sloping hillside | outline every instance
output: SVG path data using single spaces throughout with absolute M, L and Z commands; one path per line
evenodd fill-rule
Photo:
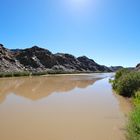
M 0 72 L 8 72 L 23 71 L 27 70 L 26 71 L 40 72 L 50 70 L 58 71 L 71 72 L 109 72 L 113 70 L 105 66 L 97 64 L 94 60 L 87 58 L 89 57 L 83 56 L 77 58 L 74 56 L 70 54 L 60 53 L 54 54 L 48 50 L 46 49 L 41 48 L 37 46 L 34 46 L 31 48 L 21 50 L 21 49 L 10 50 L 5 48 L 1 43 L 0 46 Z

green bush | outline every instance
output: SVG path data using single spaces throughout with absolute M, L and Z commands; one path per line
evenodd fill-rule
M 29 76 L 31 74 L 28 72 L 14 72 L 13 75 L 15 77 L 25 76 Z
M 134 109 L 131 113 L 129 117 L 128 123 L 127 126 L 127 136 L 128 140 L 140 140 L 140 90 L 138 90 L 135 94 L 135 96 L 133 98 Z
M 12 77 L 13 75 L 13 73 L 9 72 L 3 72 L 5 73 L 0 73 L 0 77 Z
M 140 105 L 140 90 L 138 90 L 135 94 L 134 98 L 133 99 L 133 104 L 136 106 Z
M 131 113 L 129 117 L 129 119 L 127 127 L 127 136 L 128 140 L 140 140 L 140 107 L 138 104 L 133 111 Z
M 49 73 L 46 71 L 42 72 L 33 72 L 32 75 L 35 76 L 45 75 Z
M 123 68 L 118 71 L 117 72 L 115 76 L 115 80 L 117 80 L 124 75 L 130 73 L 131 71 L 130 70 L 126 68 Z
M 126 69 L 120 69 L 116 74 L 114 80 L 111 80 L 112 85 L 114 90 L 119 94 L 123 96 L 129 97 L 133 97 L 134 109 L 131 113 L 129 117 L 128 123 L 127 126 L 127 136 L 128 140 L 140 140 L 140 72 L 130 71 Z
M 31 74 L 28 72 L 24 71 L 22 72 L 4 72 L 0 73 L 0 77 L 16 77 L 25 76 L 29 76 Z
M 127 70 L 121 70 L 117 72 L 115 78 L 112 83 L 113 88 L 117 93 L 126 97 L 130 97 L 135 95 L 135 93 L 140 87 L 140 72 L 133 72 L 133 71 L 131 72 Z
M 123 77 L 125 75 L 131 72 L 130 71 L 130 70 L 124 68 L 122 69 L 121 69 L 116 72 L 114 80 L 109 81 L 112 83 L 113 89 L 116 89 L 118 85 L 119 79 Z

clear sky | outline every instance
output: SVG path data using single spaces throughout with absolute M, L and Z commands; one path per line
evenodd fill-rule
M 85 55 L 93 59 L 100 64 L 103 64 L 108 66 L 113 65 L 134 66 L 140 62 L 140 0 L 0 0 L 0 43 L 4 44 L 8 48 L 26 48 L 35 45 L 48 49 L 54 53 L 59 52 L 63 52 L 70 53 L 77 56 Z

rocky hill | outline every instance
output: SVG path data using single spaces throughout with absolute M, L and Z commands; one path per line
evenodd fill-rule
M 77 58 L 74 56 L 70 54 L 59 53 L 55 54 L 46 49 L 41 48 L 37 46 L 34 46 L 31 48 L 21 50 L 21 49 L 10 50 L 5 48 L 1 43 L 0 46 L 0 72 L 13 72 L 22 71 L 41 72 L 51 70 L 55 71 L 74 72 L 109 72 L 114 71 L 114 70 L 105 66 L 97 64 L 94 60 L 87 58 L 89 57 L 83 56 Z
M 5 48 L 4 47 L 1 43 L 0 46 L 0 72 L 4 72 L 8 71 L 6 72 L 15 71 L 20 71 L 24 70 L 24 66 L 20 64 L 20 62 L 16 59 L 15 58 L 11 51 Z
M 140 62 L 138 65 L 137 63 L 136 70 L 139 71 L 140 71 Z

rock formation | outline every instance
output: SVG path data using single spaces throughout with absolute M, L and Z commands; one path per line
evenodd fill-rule
M 70 54 L 59 53 L 55 54 L 46 49 L 41 48 L 37 46 L 33 46 L 32 48 L 24 49 L 14 49 L 10 50 L 5 48 L 1 43 L 0 46 L 0 72 L 13 72 L 22 71 L 41 72 L 51 70 L 55 71 L 70 72 L 110 72 L 115 70 L 113 68 L 109 68 L 105 66 L 97 64 L 94 60 L 87 58 L 89 57 L 83 56 L 77 58 L 74 56 Z
M 140 71 L 140 62 L 138 65 L 137 63 L 136 70 L 139 71 Z

